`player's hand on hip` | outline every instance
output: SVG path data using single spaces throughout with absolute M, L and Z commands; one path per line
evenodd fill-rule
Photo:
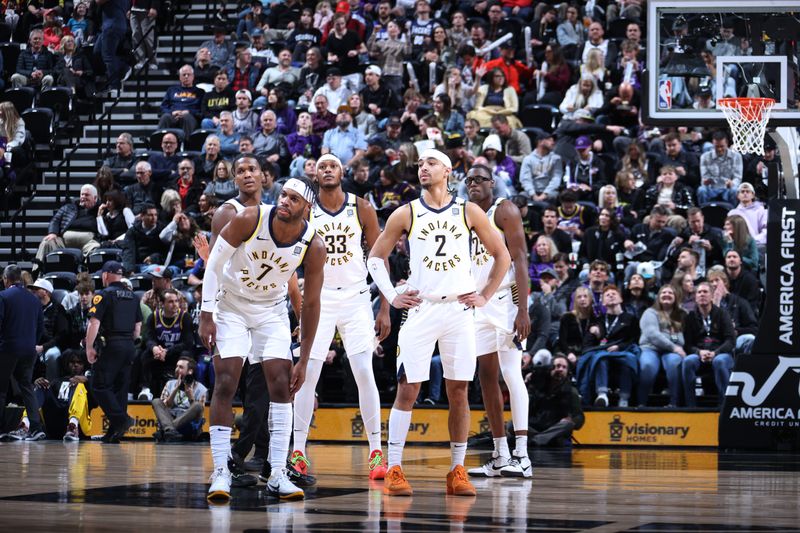
M 212 313 L 204 311 L 201 312 L 199 328 L 198 329 L 199 335 L 203 344 L 208 350 L 212 350 L 214 345 L 216 344 L 216 326 L 213 320 Z
M 480 307 L 484 306 L 487 302 L 486 298 L 477 292 L 473 292 L 467 294 L 461 295 L 457 298 L 459 302 L 466 306 L 476 307 Z
M 290 395 L 294 395 L 300 389 L 303 384 L 305 380 L 306 370 L 306 364 L 297 363 L 293 366 L 291 374 L 289 391 Z
M 418 306 L 422 303 L 422 300 L 418 297 L 419 291 L 415 290 L 408 290 L 401 294 L 398 294 L 391 303 L 393 307 L 400 309 L 406 309 Z

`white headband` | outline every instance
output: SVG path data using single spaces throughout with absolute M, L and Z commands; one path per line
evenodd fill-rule
M 294 178 L 290 178 L 283 186 L 283 188 L 295 191 L 301 196 L 310 204 L 312 204 L 314 200 L 314 194 L 312 190 L 304 183 L 298 179 Z
M 452 169 L 452 164 L 450 158 L 446 155 L 440 151 L 433 149 L 425 149 L 420 156 L 420 159 L 434 158 L 441 162 L 443 165 L 449 169 Z
M 334 155 L 329 153 L 321 156 L 316 163 L 315 169 L 318 169 L 321 163 L 327 161 L 332 161 L 338 165 L 343 172 L 344 168 L 340 159 Z

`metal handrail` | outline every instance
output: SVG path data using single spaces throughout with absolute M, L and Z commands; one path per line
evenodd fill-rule
M 27 249 L 27 233 L 26 229 L 27 221 L 27 210 L 29 205 L 36 196 L 37 191 L 34 185 L 31 196 L 22 202 L 20 206 L 10 219 L 11 225 L 11 252 L 12 256 L 17 256 L 17 221 L 21 218 L 22 228 L 21 251 L 22 259 L 26 259 L 28 254 Z
M 67 153 L 63 155 L 61 160 L 55 169 L 56 175 L 56 203 L 61 204 L 61 176 L 62 168 L 66 168 L 66 187 L 65 196 L 69 198 L 69 188 L 71 181 L 71 158 L 80 147 L 80 143 L 76 143 L 76 145 Z
M 173 30 L 172 49 L 173 57 L 176 61 L 172 63 L 173 70 L 177 70 L 181 65 L 181 61 L 185 50 L 184 31 L 178 31 L 178 20 L 176 19 L 173 24 Z M 191 9 L 188 9 L 183 15 L 180 20 L 181 24 L 185 21 L 191 13 Z M 177 44 L 179 38 L 180 45 Z

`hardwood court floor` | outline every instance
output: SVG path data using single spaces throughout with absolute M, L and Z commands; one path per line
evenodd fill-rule
M 715 451 L 683 451 L 635 449 L 577 449 L 570 451 L 534 451 L 535 475 L 531 480 L 505 479 L 478 480 L 478 498 L 445 497 L 444 479 L 449 466 L 449 449 L 442 446 L 409 446 L 403 463 L 415 491 L 413 498 L 386 498 L 378 485 L 370 486 L 366 474 L 366 445 L 315 445 L 309 449 L 319 484 L 308 492 L 305 502 L 281 503 L 264 496 L 259 488 L 235 490 L 232 506 L 209 508 L 205 499 L 211 463 L 207 445 L 162 445 L 128 442 L 120 444 L 39 442 L 0 444 L 0 530 L 27 533 L 33 531 L 130 531 L 159 533 L 177 531 L 323 532 L 480 531 L 616 532 L 757 531 L 800 532 L 800 457 L 786 454 L 722 454 Z M 476 466 L 488 457 L 488 451 L 470 450 L 467 466 Z

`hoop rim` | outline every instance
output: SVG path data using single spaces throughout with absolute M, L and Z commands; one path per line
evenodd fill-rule
M 717 100 L 717 105 L 723 107 L 732 107 L 737 104 L 741 107 L 754 107 L 760 105 L 765 108 L 775 106 L 775 99 L 771 98 L 757 97 L 729 97 L 727 98 L 721 98 Z

